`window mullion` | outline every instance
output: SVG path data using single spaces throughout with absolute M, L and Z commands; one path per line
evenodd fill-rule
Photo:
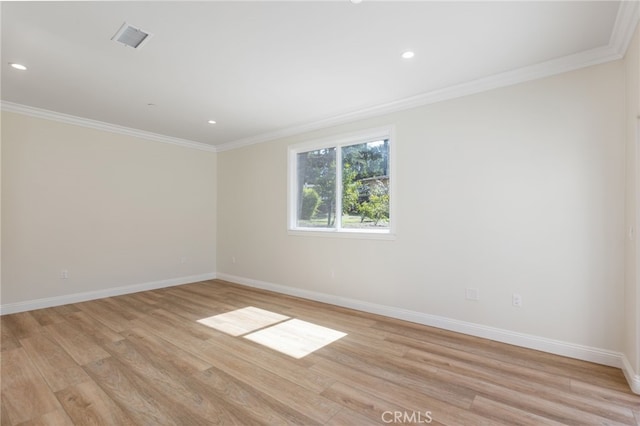
M 293 232 L 301 231 L 305 232 L 312 231 L 319 235 L 338 235 L 344 233 L 351 235 L 378 234 L 391 234 L 395 229 L 395 180 L 392 175 L 394 171 L 393 138 L 393 127 L 363 131 L 338 137 L 293 145 L 288 148 L 288 184 L 289 188 L 288 201 L 289 230 Z M 334 179 L 333 195 L 331 193 L 331 179 Z M 346 170 L 344 162 L 349 162 Z M 344 208 L 347 212 L 343 218 Z
M 335 192 L 336 196 L 335 204 L 336 208 L 335 214 L 336 222 L 336 230 L 342 230 L 342 165 L 342 150 L 340 146 L 337 146 L 336 149 L 336 188 Z

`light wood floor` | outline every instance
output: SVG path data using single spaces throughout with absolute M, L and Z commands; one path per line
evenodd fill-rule
M 640 396 L 632 394 L 620 370 L 373 315 L 238 286 L 217 280 L 4 316 L 0 318 L 2 334 L 1 371 L 1 425 L 105 425 L 306 424 L 363 425 L 399 421 L 451 425 L 640 424 Z M 344 337 L 299 360 L 240 337 L 231 336 L 198 323 L 197 320 L 248 306 L 256 307 L 347 333 Z

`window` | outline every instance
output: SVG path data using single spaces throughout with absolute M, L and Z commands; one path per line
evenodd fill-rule
M 293 231 L 309 231 L 341 233 L 380 234 L 391 234 L 393 219 L 392 168 L 392 128 L 384 128 L 332 139 L 291 146 L 289 150 L 289 229 Z

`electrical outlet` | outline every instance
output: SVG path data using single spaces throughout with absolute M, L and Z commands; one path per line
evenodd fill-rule
M 513 306 L 517 307 L 521 307 L 523 302 L 522 300 L 522 296 L 520 294 L 514 293 L 512 297 L 512 302 Z
M 479 299 L 479 289 L 475 288 L 466 288 L 465 291 L 465 298 L 468 300 L 478 301 Z
M 60 279 L 67 279 L 69 278 L 69 274 L 68 270 L 64 269 L 60 271 Z
M 234 256 L 233 255 L 231 259 L 233 264 L 236 264 L 236 257 Z
M 183 264 L 187 263 L 188 258 L 186 257 L 181 257 L 181 262 L 179 263 Z

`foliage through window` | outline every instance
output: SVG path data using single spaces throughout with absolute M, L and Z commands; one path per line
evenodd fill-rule
M 291 149 L 290 161 L 291 187 L 290 201 L 291 228 L 301 230 L 372 232 L 389 233 L 391 220 L 390 197 L 390 131 L 376 137 L 349 138 L 341 143 L 326 143 Z

